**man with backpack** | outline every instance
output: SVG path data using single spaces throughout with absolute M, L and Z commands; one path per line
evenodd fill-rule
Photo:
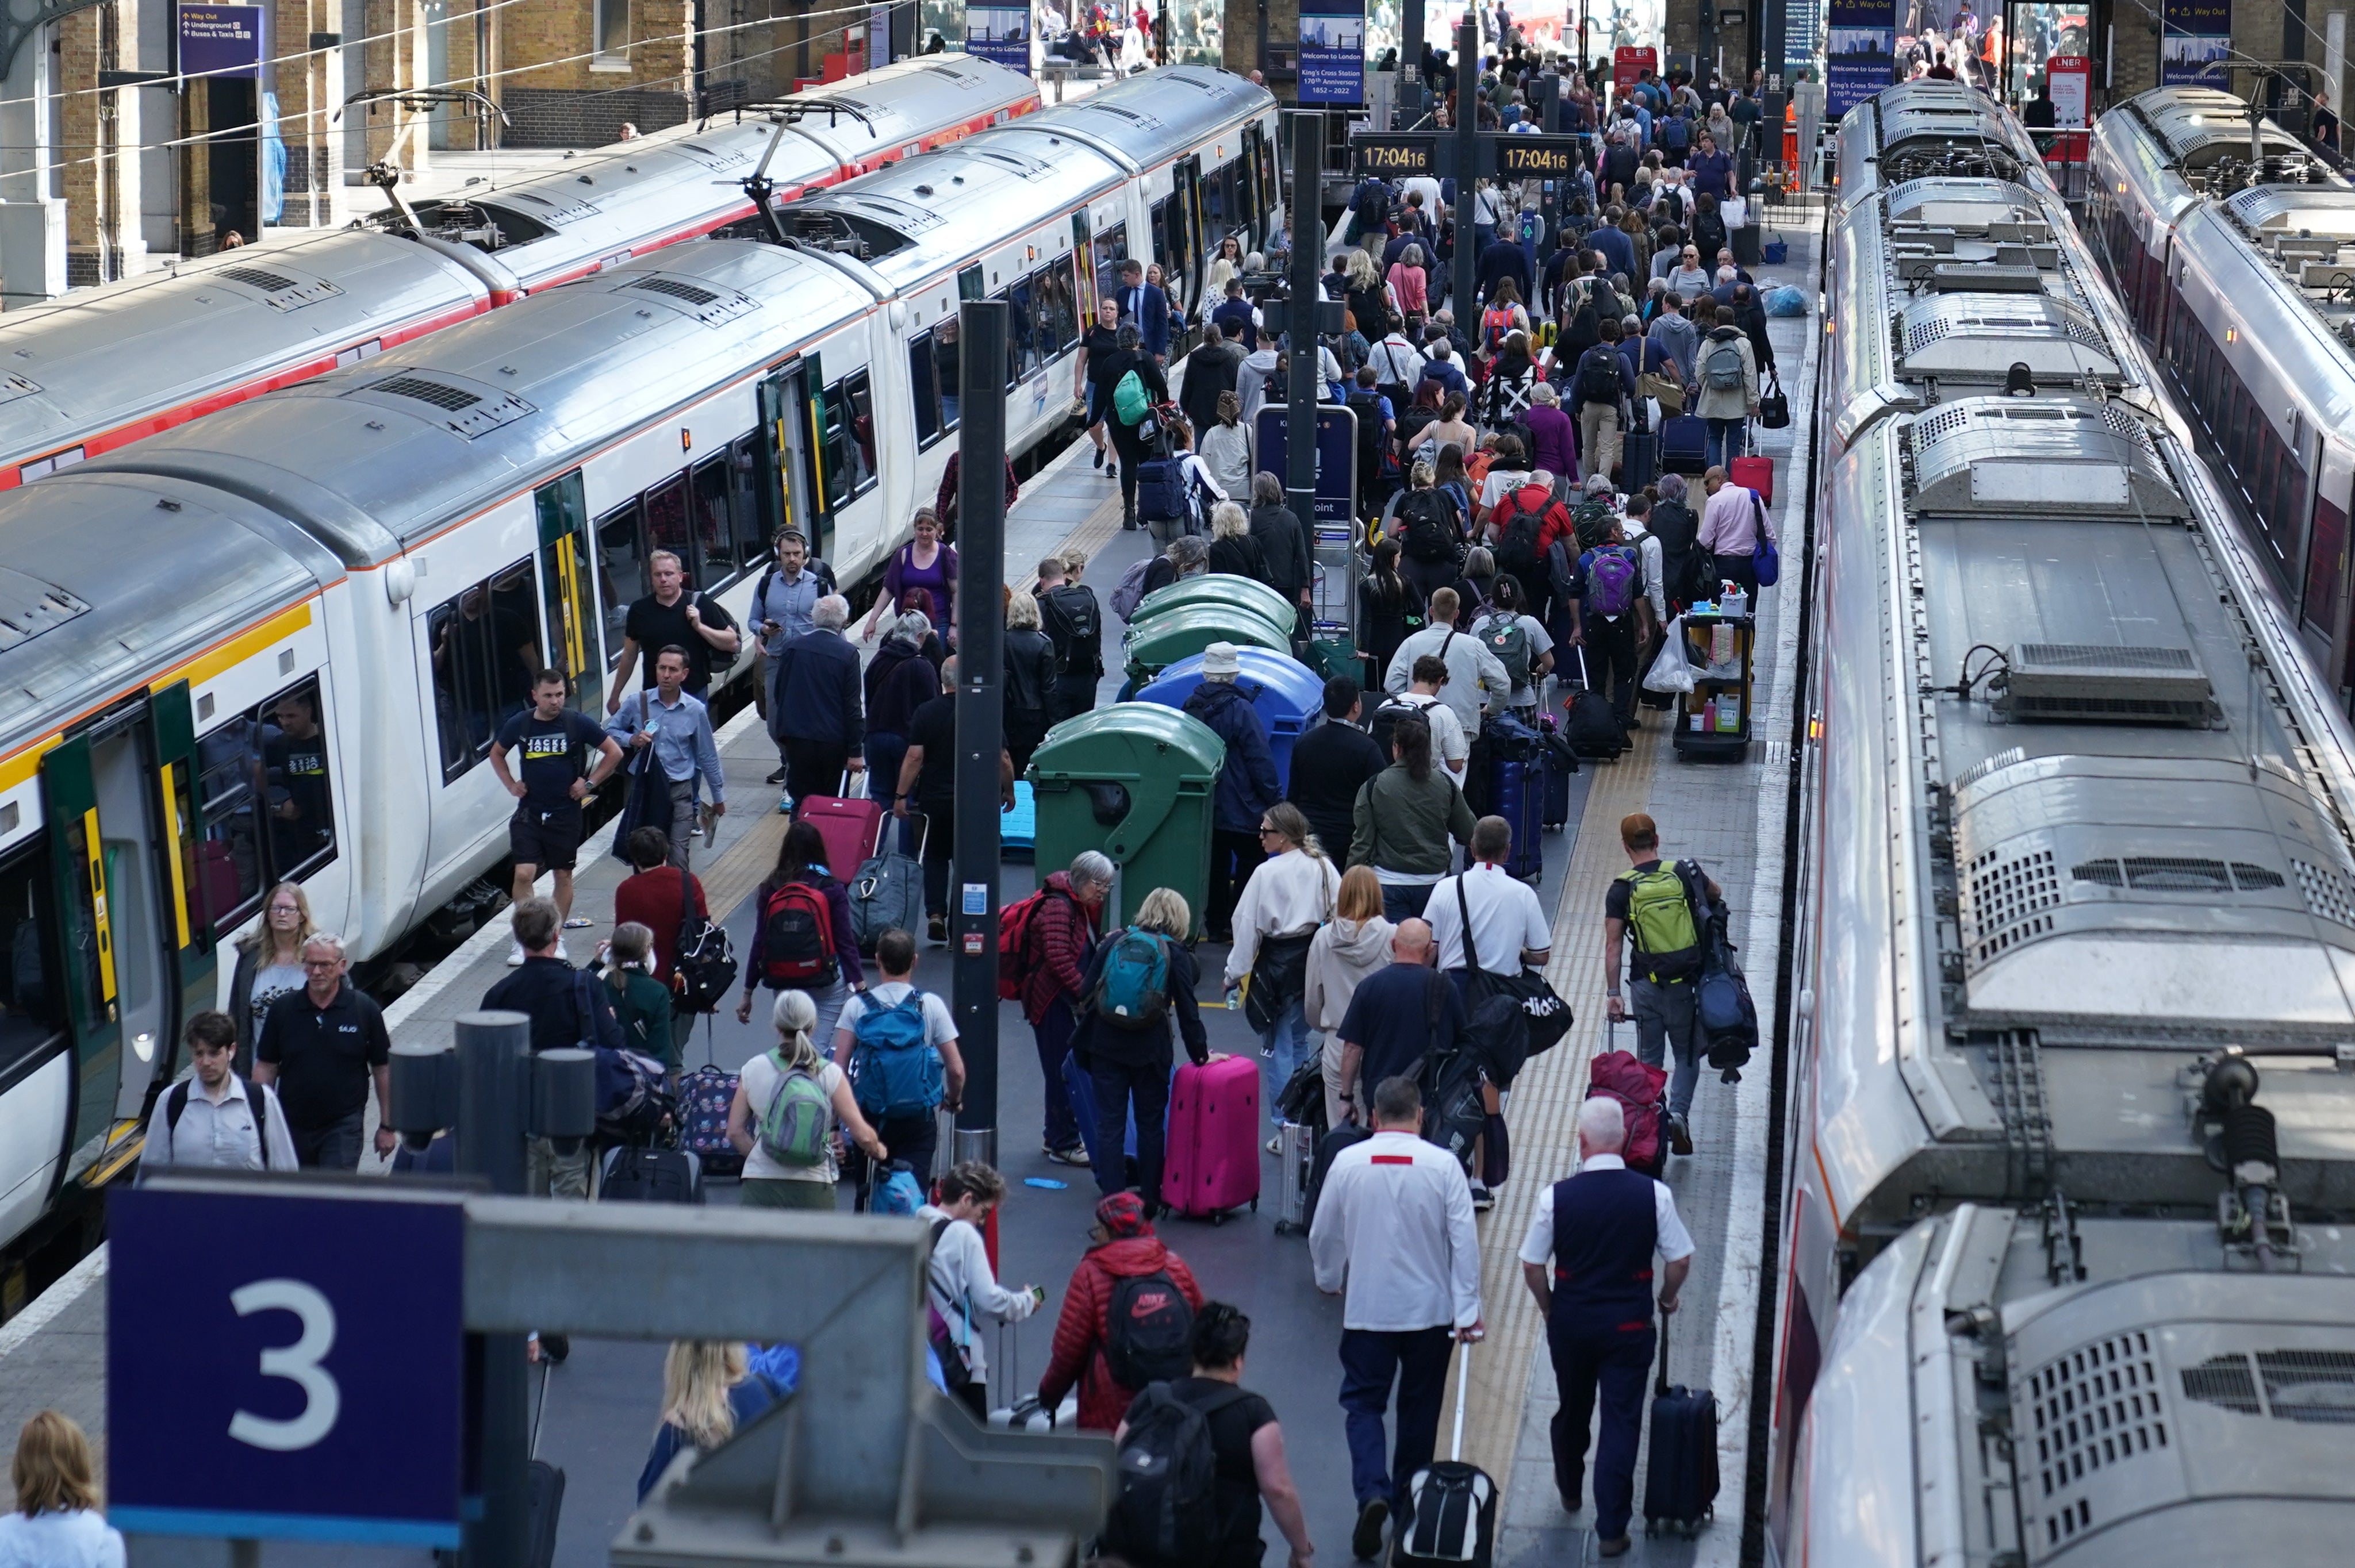
M 1575 407 L 1580 426 L 1581 479 L 1610 476 L 1618 462 L 1624 408 L 1636 392 L 1635 378 L 1617 346 L 1624 330 L 1616 313 L 1605 313 L 1599 324 L 1599 343 L 1581 354 L 1572 369 L 1571 403 Z
M 1191 1371 L 1191 1334 L 1205 1300 L 1190 1268 L 1157 1237 L 1140 1197 L 1122 1191 L 1100 1199 L 1090 1234 L 1092 1245 L 1072 1272 L 1055 1331 L 1050 1361 L 1037 1390 L 1040 1406 L 1053 1411 L 1075 1386 L 1079 1394 L 1078 1425 L 1082 1431 L 1114 1432 L 1142 1390 L 1182 1378 Z
M 1084 568 L 1086 556 L 1075 550 L 1065 556 L 1046 556 L 1038 565 L 1039 583 L 1036 592 L 1043 629 L 1053 643 L 1058 674 L 1049 716 L 1051 724 L 1093 709 L 1103 668 L 1102 646 L 1103 620 L 1102 609 L 1093 591 L 1077 579 L 1077 573 Z
M 1483 1338 L 1479 1245 L 1470 1192 L 1455 1155 L 1422 1137 L 1423 1100 L 1412 1076 L 1397 1073 L 1372 1086 L 1372 1135 L 1335 1156 L 1317 1200 L 1308 1241 L 1316 1285 L 1326 1294 L 1344 1295 L 1341 1389 L 1358 1518 L 1351 1540 L 1355 1557 L 1370 1561 L 1381 1552 L 1384 1527 L 1405 1503 L 1409 1481 L 1433 1458 L 1447 1368 L 1455 1341 Z M 1393 1452 L 1385 1456 L 1384 1416 L 1397 1389 Z
M 482 1010 L 519 1012 L 529 1019 L 529 1047 L 532 1052 L 577 1047 L 593 1049 L 602 1054 L 622 1050 L 624 1040 L 612 1004 L 613 991 L 557 956 L 562 919 L 552 900 L 532 896 L 512 906 L 511 934 L 527 953 L 525 963 L 492 985 L 482 997 Z M 591 1150 L 585 1142 L 570 1155 L 559 1154 L 547 1137 L 530 1140 L 527 1160 L 527 1188 L 537 1194 L 587 1199 Z
M 1377 249 L 1390 238 L 1390 214 L 1393 200 L 1389 186 L 1378 176 L 1369 175 L 1357 185 L 1350 198 L 1349 217 L 1344 237 L 1345 244 L 1354 247 L 1369 238 Z
M 1359 368 L 1345 402 L 1355 417 L 1355 440 L 1358 466 L 1358 501 L 1360 518 L 1378 517 L 1388 496 L 1389 482 L 1395 477 L 1396 462 L 1392 452 L 1396 429 L 1394 404 L 1378 389 L 1379 374 L 1371 363 Z
M 1580 556 L 1573 579 L 1575 608 L 1571 641 L 1582 649 L 1588 688 L 1607 698 L 1623 728 L 1636 726 L 1635 696 L 1642 673 L 1638 664 L 1640 605 L 1646 595 L 1641 553 L 1626 542 L 1624 522 L 1615 514 L 1604 521 L 1603 539 Z
M 1390 765 L 1391 755 L 1359 726 L 1364 714 L 1364 696 L 1356 680 L 1347 674 L 1328 678 L 1324 688 L 1324 722 L 1312 727 L 1295 743 L 1284 798 L 1299 808 L 1326 853 L 1338 860 L 1346 857 L 1353 829 L 1354 802 L 1363 785 Z
M 1531 472 L 1517 483 L 1497 484 L 1497 500 L 1486 510 L 1486 521 L 1496 535 L 1495 556 L 1499 572 L 1509 574 L 1520 586 L 1527 609 L 1543 621 L 1550 596 L 1545 556 L 1552 541 L 1569 532 L 1572 523 L 1567 510 L 1554 500 L 1552 485 L 1539 482 Z M 1517 689 L 1526 687 L 1533 652 L 1526 647 L 1519 649 L 1518 674 L 1503 649 L 1492 645 Z
M 1702 965 L 1710 904 L 1722 897 L 1722 889 L 1689 861 L 1661 860 L 1657 825 L 1649 814 L 1636 813 L 1624 818 L 1619 831 L 1631 868 L 1615 878 L 1606 893 L 1604 933 L 1608 1017 L 1616 1022 L 1633 1016 L 1637 1025 L 1639 1060 L 1661 1067 L 1671 1046 L 1677 1059 L 1668 1096 L 1670 1150 L 1682 1156 L 1693 1152 L 1688 1116 L 1707 1047 L 1694 1002 Z M 1623 943 L 1632 944 L 1634 955 L 1625 999 L 1621 987 Z
M 1747 335 L 1736 323 L 1732 308 L 1720 306 L 1714 312 L 1716 324 L 1699 346 L 1697 364 L 1697 392 L 1694 412 L 1707 423 L 1706 462 L 1712 469 L 1744 454 L 1746 420 L 1756 416 L 1760 392 L 1755 355 Z
M 943 1104 L 954 1110 L 961 1102 L 965 1075 L 953 1015 L 942 997 L 917 990 L 911 981 L 916 960 L 916 940 L 911 933 L 895 928 L 880 934 L 875 958 L 883 979 L 846 1000 L 837 1020 L 832 1059 L 848 1074 L 857 1104 L 895 1160 L 905 1160 L 916 1172 L 930 1172 L 937 1145 L 937 1111 Z
M 208 1010 L 192 1015 L 185 1033 L 194 1074 L 165 1090 L 151 1112 L 140 1161 L 139 1179 L 164 1168 L 292 1171 L 299 1165 L 285 1117 L 272 1088 L 240 1076 L 232 1068 L 239 1044 L 236 1024 L 226 1013 Z

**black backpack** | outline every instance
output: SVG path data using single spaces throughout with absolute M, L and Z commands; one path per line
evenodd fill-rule
M 1546 492 L 1539 511 L 1523 510 L 1519 498 L 1524 491 L 1536 487 L 1525 484 L 1513 491 L 1508 499 L 1513 509 L 1503 528 L 1497 554 L 1499 567 L 1513 574 L 1526 587 L 1535 588 L 1540 581 L 1541 567 L 1539 543 L 1544 525 L 1543 508 L 1551 504 L 1550 492 Z
M 1101 611 L 1093 592 L 1082 585 L 1068 583 L 1048 591 L 1039 601 L 1048 621 L 1045 629 L 1056 646 L 1058 675 L 1096 673 L 1092 670 L 1078 668 L 1073 662 L 1075 658 L 1085 659 L 1100 651 Z
M 1165 1382 L 1148 1384 L 1131 1417 L 1117 1456 L 1118 1490 L 1103 1533 L 1103 1545 L 1142 1568 L 1188 1568 L 1214 1560 L 1218 1552 L 1220 1520 L 1216 1503 L 1216 1458 L 1208 1418 L 1249 1396 L 1239 1387 L 1223 1388 L 1197 1404 L 1178 1397 Z
M 1369 733 L 1380 747 L 1386 766 L 1393 757 L 1393 733 L 1398 720 L 1411 715 L 1423 715 L 1428 720 L 1424 706 L 1409 701 L 1404 696 L 1391 695 L 1377 705 L 1369 717 Z
M 1412 492 L 1400 502 L 1395 516 L 1402 553 L 1414 560 L 1429 563 L 1453 563 L 1456 557 L 1455 532 L 1445 502 L 1433 490 Z
M 1359 185 L 1353 196 L 1352 208 L 1363 229 L 1387 226 L 1391 203 L 1390 192 L 1385 183 L 1377 177 L 1369 177 Z
M 1615 406 L 1620 399 L 1623 385 L 1616 351 L 1607 345 L 1599 344 L 1581 355 L 1574 381 L 1581 404 L 1600 402 Z
M 1195 1312 L 1166 1270 L 1141 1277 L 1123 1277 L 1115 1282 L 1109 1306 L 1105 1353 L 1112 1377 L 1121 1387 L 1137 1390 L 1188 1376 L 1192 1369 L 1190 1338 Z

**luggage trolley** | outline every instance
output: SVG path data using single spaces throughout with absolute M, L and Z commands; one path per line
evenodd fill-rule
M 1753 615 L 1688 611 L 1683 618 L 1684 652 L 1694 668 L 1694 689 L 1679 696 L 1673 738 L 1678 755 L 1695 758 L 1735 760 L 1746 755 L 1753 733 L 1753 683 L 1755 622 Z

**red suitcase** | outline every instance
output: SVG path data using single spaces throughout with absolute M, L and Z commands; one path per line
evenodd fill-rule
M 828 872 L 838 881 L 847 884 L 857 875 L 861 866 L 877 853 L 883 828 L 883 807 L 871 800 L 850 798 L 847 794 L 833 797 L 815 796 L 795 802 L 795 820 L 808 821 L 817 829 L 826 846 Z M 851 775 L 847 774 L 840 788 L 847 790 Z
M 1184 1215 L 1220 1221 L 1227 1212 L 1247 1204 L 1256 1210 L 1261 1180 L 1260 1129 L 1260 1074 L 1256 1058 L 1238 1054 L 1202 1066 L 1180 1065 L 1172 1086 L 1167 1126 L 1163 1201 Z
M 1730 465 L 1730 478 L 1732 482 L 1753 490 L 1765 505 L 1774 504 L 1774 466 L 1772 458 L 1764 456 L 1747 455 L 1732 459 Z

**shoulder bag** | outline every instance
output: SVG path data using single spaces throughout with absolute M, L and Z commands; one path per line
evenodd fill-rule
M 1520 1014 L 1523 1031 L 1518 1052 L 1507 1042 L 1492 1066 L 1500 1070 L 1494 1074 L 1500 1087 L 1508 1087 L 1527 1058 L 1551 1049 L 1566 1034 L 1573 1021 L 1572 1011 L 1540 973 L 1527 970 L 1515 962 L 1508 971 L 1487 971 L 1480 966 L 1473 934 L 1463 875 L 1457 876 L 1457 895 L 1467 978 L 1466 994 L 1467 1011 L 1476 1014 L 1483 1001 L 1494 997 L 1509 998 Z

